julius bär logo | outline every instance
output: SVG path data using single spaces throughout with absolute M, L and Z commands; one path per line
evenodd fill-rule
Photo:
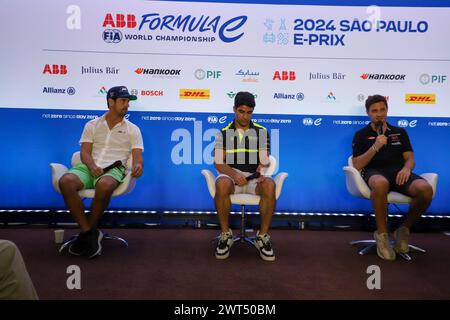
M 47 64 L 44 66 L 43 73 L 44 74 L 62 75 L 66 75 L 68 72 L 67 66 L 65 65 L 51 64 Z

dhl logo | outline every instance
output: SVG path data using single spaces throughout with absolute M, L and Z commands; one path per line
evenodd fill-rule
M 208 89 L 180 89 L 180 91 L 179 95 L 180 99 L 210 99 L 210 90 Z
M 405 97 L 405 102 L 408 104 L 435 104 L 436 102 L 436 95 L 434 94 L 406 94 Z

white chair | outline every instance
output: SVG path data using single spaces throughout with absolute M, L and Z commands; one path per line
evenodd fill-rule
M 342 167 L 346 177 L 346 186 L 349 193 L 354 196 L 357 197 L 370 200 L 371 191 L 358 170 L 353 166 L 352 155 L 348 159 L 348 166 Z M 394 191 L 388 192 L 388 204 L 407 204 L 411 203 L 411 198 L 403 194 Z M 376 240 L 356 240 L 349 243 L 355 245 L 368 245 L 358 252 L 361 256 L 368 252 L 376 249 Z M 430 184 L 433 190 L 433 197 L 434 197 L 436 190 L 438 175 L 435 173 L 425 173 L 420 175 L 422 177 Z M 424 253 L 427 252 L 423 249 L 413 245 L 409 245 L 410 251 L 413 252 L 420 252 Z M 406 260 L 411 260 L 411 257 L 407 254 L 399 254 Z
M 246 194 L 232 194 L 230 197 L 231 203 L 234 204 L 241 205 L 241 226 L 240 235 L 234 237 L 234 241 L 248 242 L 253 245 L 253 238 L 246 236 L 245 221 L 245 205 L 259 205 L 260 199 L 260 195 Z M 201 172 L 205 178 L 208 188 L 208 190 L 212 198 L 214 199 L 216 191 L 216 187 L 215 182 L 216 177 L 214 175 L 210 170 L 205 169 L 201 171 Z M 284 172 L 280 172 L 274 179 L 276 187 L 276 199 L 278 199 L 281 193 L 284 181 L 287 177 L 288 173 Z M 269 156 L 270 164 L 265 170 L 262 174 L 266 176 L 272 176 L 276 168 L 276 160 L 273 156 Z
M 129 193 L 135 188 L 136 182 L 136 178 L 131 176 L 131 170 L 128 169 L 128 172 L 127 172 L 123 182 L 113 191 L 112 197 L 115 197 Z M 52 183 L 54 188 L 56 192 L 61 193 L 59 186 L 59 180 L 66 172 L 67 174 L 68 169 L 65 165 L 57 163 L 50 163 L 52 178 Z M 95 194 L 95 189 L 85 189 L 78 192 L 79 196 L 83 199 L 90 198 L 94 198 Z M 123 238 L 105 233 L 103 238 L 107 240 L 117 240 L 123 243 L 128 247 L 128 242 Z M 74 166 L 77 164 L 81 163 L 80 152 L 78 151 L 72 155 L 71 165 Z M 63 244 L 60 248 L 59 252 L 61 252 L 76 239 L 77 236 L 74 236 Z M 127 162 L 127 168 L 131 168 L 132 164 L 132 159 L 131 155 Z

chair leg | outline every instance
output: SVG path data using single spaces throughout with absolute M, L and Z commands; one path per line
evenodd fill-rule
M 124 239 L 120 237 L 112 235 L 111 235 L 108 233 L 104 233 L 103 238 L 103 239 L 108 240 L 116 240 L 121 242 L 127 246 L 127 247 L 129 246 L 128 242 Z
M 367 245 L 362 249 L 358 252 L 361 256 L 372 251 L 376 251 L 376 241 L 374 240 L 357 240 L 349 242 L 352 245 Z M 426 253 L 426 250 L 423 249 L 419 247 L 413 245 L 409 245 L 410 252 L 417 252 Z M 396 253 L 406 261 L 410 261 L 412 260 L 411 256 L 407 253 Z M 391 245 L 393 246 L 395 241 L 391 241 Z
M 376 243 L 372 243 L 362 249 L 358 252 L 361 255 L 363 255 L 372 251 L 375 251 L 376 247 Z
M 408 245 L 409 249 L 413 252 L 417 252 L 426 253 L 426 250 L 423 249 L 419 247 L 412 245 Z
M 255 245 L 254 241 L 255 237 L 247 237 L 246 232 L 245 210 L 245 205 L 241 205 L 241 217 L 240 234 L 234 237 L 233 240 L 235 242 L 245 243 L 246 242 L 251 245 L 253 246 Z
M 410 255 L 406 253 L 398 253 L 397 251 L 397 254 L 405 260 L 407 261 L 411 261 L 412 259 Z
M 76 240 L 78 236 L 76 234 L 74 237 L 73 235 L 70 239 L 63 243 L 59 249 L 59 253 L 61 253 Z
M 375 240 L 353 240 L 355 241 L 351 241 L 350 244 L 352 245 L 365 244 L 369 245 L 375 243 Z

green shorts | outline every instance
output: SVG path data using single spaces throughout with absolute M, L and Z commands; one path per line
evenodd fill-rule
M 98 177 L 93 176 L 87 166 L 83 163 L 79 163 L 70 169 L 67 173 L 72 173 L 76 175 L 80 179 L 84 186 L 83 190 L 84 189 L 94 189 L 96 184 L 101 177 L 106 176 L 110 176 L 120 183 L 122 183 L 125 176 L 125 172 L 126 170 L 124 166 L 116 167 L 111 169 L 102 175 Z

